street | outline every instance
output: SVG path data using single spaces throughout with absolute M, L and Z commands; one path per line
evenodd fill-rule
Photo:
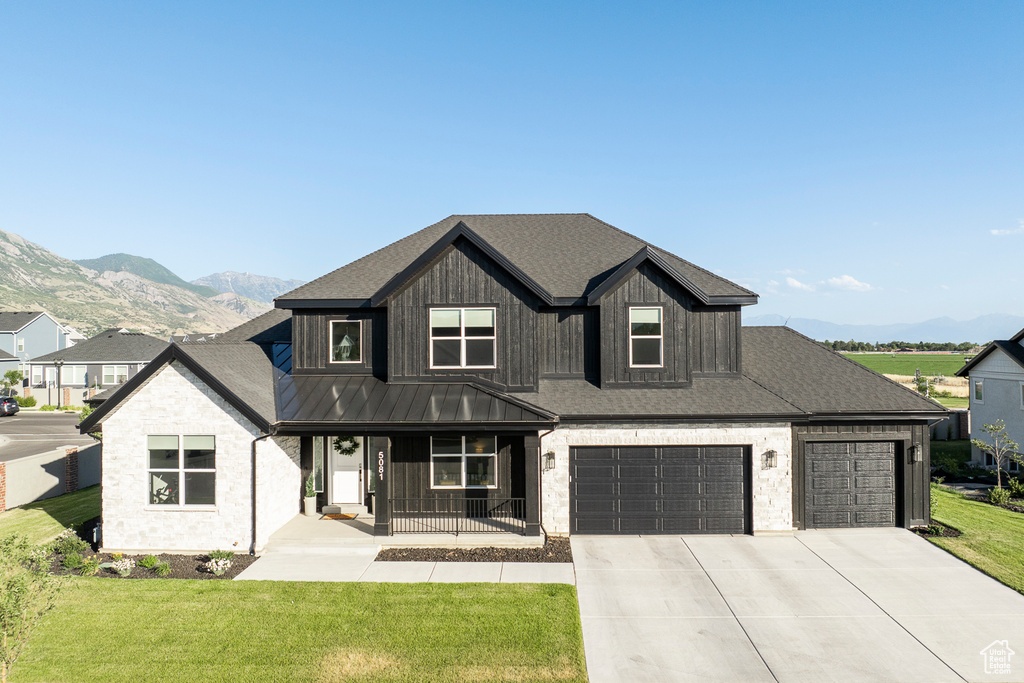
M 82 447 L 95 443 L 94 439 L 86 435 L 80 435 L 75 426 L 79 421 L 79 413 L 60 413 L 56 412 L 32 413 L 24 410 L 13 416 L 0 417 L 0 462 L 8 462 L 21 458 L 46 452 L 65 445 L 76 445 Z

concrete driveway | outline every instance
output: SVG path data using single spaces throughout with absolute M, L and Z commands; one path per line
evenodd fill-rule
M 944 681 L 1024 681 L 1024 597 L 908 531 L 897 529 L 802 531 L 792 537 L 708 536 L 609 537 L 573 536 L 572 542 L 587 664 L 591 681 L 889 681 L 938 683 Z M 982 650 L 999 640 L 1021 654 L 1011 657 L 1009 674 L 986 673 Z

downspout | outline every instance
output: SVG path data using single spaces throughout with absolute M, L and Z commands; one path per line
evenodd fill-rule
M 554 432 L 557 429 L 554 427 L 538 435 L 538 443 L 539 447 L 538 458 L 541 460 L 538 463 L 538 509 L 539 525 L 545 540 L 549 537 L 543 524 L 543 489 L 540 482 L 543 478 L 543 454 L 541 445 L 544 437 Z
M 257 447 L 257 442 L 269 438 L 272 434 L 265 434 L 253 439 L 251 446 L 251 486 L 252 512 L 251 516 L 252 526 L 252 539 L 249 554 L 254 555 L 257 542 L 257 507 L 256 503 L 257 483 L 256 453 Z

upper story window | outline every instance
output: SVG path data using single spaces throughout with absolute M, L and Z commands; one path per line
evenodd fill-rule
M 974 401 L 980 403 L 984 403 L 983 380 L 979 378 L 974 380 L 974 388 L 973 397 Z
M 430 368 L 494 368 L 496 355 L 496 308 L 437 308 L 430 310 Z
M 362 321 L 357 320 L 351 321 L 344 321 L 336 320 L 330 322 L 330 346 L 331 352 L 330 363 L 361 363 L 361 333 Z
M 154 505 L 216 505 L 215 493 L 216 477 L 215 462 L 216 458 L 215 437 L 211 435 L 149 435 L 147 439 L 149 487 L 149 504 Z
M 102 381 L 103 385 L 121 384 L 127 381 L 128 377 L 128 365 L 102 365 L 103 377 Z
M 17 352 L 21 353 L 24 352 L 25 348 L 24 340 L 23 338 L 17 340 Z
M 663 367 L 663 340 L 662 307 L 629 307 L 629 344 L 629 361 L 630 367 Z

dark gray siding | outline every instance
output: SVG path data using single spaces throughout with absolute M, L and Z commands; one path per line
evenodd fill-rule
M 538 373 L 537 346 L 537 320 L 539 303 L 534 295 L 467 240 L 460 239 L 406 287 L 395 294 L 388 303 L 388 326 L 391 331 L 388 350 L 389 381 L 483 381 L 504 389 L 524 391 L 536 390 Z M 428 311 L 432 306 L 495 306 L 497 314 L 497 339 L 496 370 L 430 370 L 428 353 L 429 335 Z
M 589 379 L 597 379 L 599 374 L 600 353 L 599 338 L 599 311 L 595 308 L 573 308 L 549 309 L 542 311 L 539 318 L 539 354 L 541 375 L 545 377 L 583 377 Z
M 390 497 L 395 498 L 453 498 L 476 497 L 497 500 L 525 497 L 525 475 L 523 441 L 522 437 L 498 437 L 497 479 L 498 487 L 494 489 L 431 489 L 430 472 L 430 438 L 425 436 L 393 437 L 391 441 L 391 480 Z
M 680 385 L 690 382 L 688 326 L 692 301 L 677 285 L 649 264 L 642 264 L 636 273 L 602 300 L 600 308 L 601 362 L 601 387 L 609 387 L 642 384 Z M 630 369 L 629 364 L 629 327 L 628 310 L 631 306 L 657 304 L 663 307 L 663 355 L 664 367 L 659 369 Z
M 930 437 L 927 425 L 912 423 L 840 423 L 836 424 L 793 425 L 794 482 L 793 493 L 794 526 L 803 529 L 808 522 L 805 518 L 807 485 L 805 455 L 807 442 L 847 441 L 890 441 L 895 443 L 896 483 L 896 526 L 909 527 L 928 524 L 930 520 L 929 476 L 930 472 Z M 912 444 L 920 444 L 923 449 L 922 462 L 910 463 L 909 449 Z
M 693 375 L 707 376 L 712 375 L 737 375 L 740 371 L 740 335 L 741 319 L 739 306 L 723 307 L 711 307 L 696 305 L 690 313 L 690 350 L 691 366 Z
M 293 337 L 292 352 L 292 371 L 296 374 L 335 374 L 374 375 L 382 378 L 386 377 L 387 337 L 385 311 L 378 309 L 366 309 L 306 310 L 300 309 L 293 312 L 292 333 Z M 340 364 L 329 363 L 329 323 L 333 320 L 362 320 L 362 363 Z

